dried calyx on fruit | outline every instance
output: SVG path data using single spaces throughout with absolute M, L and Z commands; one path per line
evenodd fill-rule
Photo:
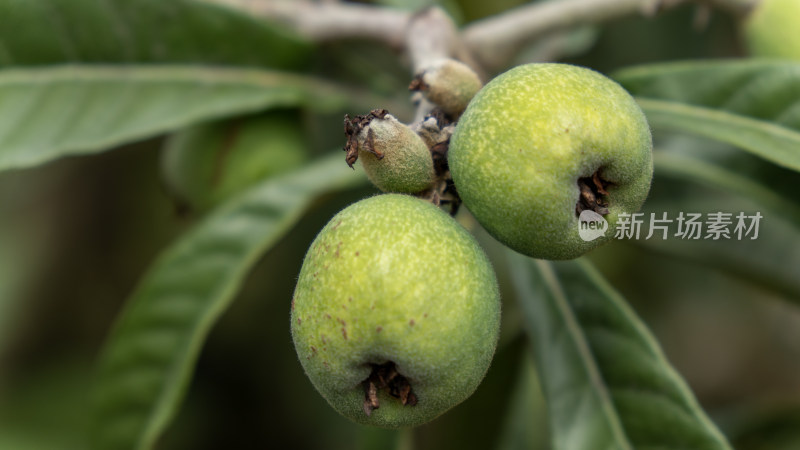
M 352 117 L 345 115 L 344 125 L 347 142 L 345 147 L 347 164 L 351 167 L 359 159 L 371 182 L 384 192 L 390 192 L 416 194 L 428 190 L 434 185 L 436 178 L 433 161 L 429 148 L 417 133 L 384 110 L 372 110 L 369 114 Z
M 352 168 L 354 163 L 359 160 L 372 183 L 384 192 L 412 194 L 430 201 L 436 205 L 451 204 L 451 215 L 456 213 L 460 201 L 449 173 L 446 155 L 454 124 L 474 95 L 480 90 L 482 83 L 473 70 L 463 63 L 450 59 L 441 59 L 431 64 L 416 76 L 408 88 L 432 102 L 432 111 L 425 119 L 409 126 L 402 123 L 383 109 L 376 109 L 365 115 L 345 116 L 344 129 L 347 140 L 345 147 L 347 164 Z

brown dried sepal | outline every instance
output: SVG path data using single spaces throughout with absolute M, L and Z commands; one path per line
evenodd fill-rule
M 430 189 L 417 195 L 418 197 L 430 202 L 436 206 L 445 208 L 451 216 L 455 216 L 458 212 L 462 201 L 451 178 L 440 180 Z
M 429 85 L 423 81 L 424 73 L 420 73 L 413 78 L 408 87 L 408 90 L 414 92 L 420 92 L 429 89 Z
M 353 164 L 357 161 L 358 157 L 359 146 L 358 137 L 363 130 L 368 127 L 370 122 L 374 119 L 384 119 L 388 112 L 384 109 L 376 109 L 365 115 L 356 115 L 353 119 L 346 113 L 344 120 L 344 131 L 347 141 L 343 149 L 346 153 L 346 161 L 349 167 L 353 168 Z M 374 140 L 374 134 L 372 130 L 368 130 L 366 139 L 363 146 L 363 150 L 370 152 L 380 159 L 384 157 L 383 153 L 375 149 Z
M 576 214 L 578 215 L 585 210 L 591 210 L 601 215 L 605 215 L 609 213 L 608 207 L 609 205 L 609 193 L 606 189 L 611 183 L 601 178 L 598 170 L 590 177 L 578 178 L 578 184 L 580 192 L 579 199 L 576 205 Z
M 380 405 L 378 397 L 378 391 L 382 390 L 391 396 L 399 400 L 403 406 L 413 406 L 417 404 L 417 399 L 408 380 L 397 371 L 394 363 L 390 361 L 383 364 L 371 364 L 372 370 L 370 376 L 363 382 L 365 393 L 363 408 L 366 415 L 370 416 L 373 410 L 378 409 Z
M 435 144 L 430 148 L 430 150 L 434 165 L 434 169 L 437 175 L 441 178 L 447 178 L 449 175 L 449 165 L 447 159 L 447 154 L 449 150 L 449 145 L 450 141 L 448 137 L 446 141 Z
M 417 132 L 429 148 L 432 158 L 437 181 L 432 188 L 417 195 L 437 206 L 447 207 L 451 216 L 455 216 L 458 212 L 461 200 L 451 176 L 447 156 L 449 150 L 450 138 L 453 132 L 453 126 L 442 116 L 434 113 L 425 118 L 417 130 Z

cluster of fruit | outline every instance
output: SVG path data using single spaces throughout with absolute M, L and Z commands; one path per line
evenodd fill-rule
M 425 423 L 467 398 L 476 388 L 489 367 L 499 335 L 500 303 L 495 272 L 475 238 L 452 218 L 461 202 L 500 243 L 534 258 L 563 259 L 576 258 L 609 238 L 586 242 L 579 237 L 579 215 L 589 209 L 608 220 L 612 232 L 617 215 L 637 211 L 648 194 L 652 176 L 651 133 L 641 109 L 623 88 L 597 72 L 564 64 L 533 64 L 516 67 L 483 86 L 474 72 L 462 63 L 446 59 L 417 76 L 410 87 L 435 106 L 433 115 L 409 127 L 382 109 L 345 120 L 347 164 L 360 161 L 372 183 L 387 193 L 362 200 L 338 213 L 318 235 L 306 255 L 292 302 L 291 329 L 298 356 L 312 383 L 336 410 L 357 422 L 386 427 L 407 427 Z

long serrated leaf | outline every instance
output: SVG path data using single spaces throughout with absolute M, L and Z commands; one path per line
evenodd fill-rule
M 311 46 L 278 25 L 250 17 L 232 10 L 193 0 L 71 0 L 67 2 L 59 0 L 0 0 L 0 67 L 38 65 L 70 62 L 79 63 L 150 63 L 157 62 L 180 63 L 206 63 L 287 68 L 296 66 L 306 60 Z
M 335 155 L 292 174 L 266 181 L 218 209 L 165 251 L 154 263 L 129 299 L 100 357 L 98 377 L 95 387 L 92 425 L 94 446 L 99 449 L 150 449 L 174 415 L 190 378 L 198 353 L 210 329 L 232 300 L 251 267 L 297 221 L 313 199 L 324 192 L 363 182 L 365 177 L 355 174 L 345 166 L 341 155 Z
M 629 68 L 617 72 L 612 76 L 638 99 L 653 127 L 699 135 L 731 144 L 779 165 L 800 171 L 800 62 L 751 59 L 747 60 L 697 61 L 655 64 Z
M 29 167 L 63 156 L 97 152 L 119 144 L 155 135 L 205 120 L 272 107 L 304 105 L 324 110 L 335 110 L 348 102 L 347 92 L 340 87 L 311 78 L 271 71 L 210 68 L 187 66 L 155 67 L 141 66 L 116 67 L 77 66 L 0 71 L 0 157 L 0 170 Z
M 778 194 L 753 178 L 734 172 L 722 165 L 715 165 L 705 162 L 701 158 L 682 153 L 655 151 L 656 181 L 642 212 L 648 223 L 666 214 L 669 220 L 667 238 L 658 232 L 650 239 L 638 239 L 631 242 L 662 254 L 704 265 L 731 274 L 735 279 L 768 289 L 795 303 L 800 302 L 800 278 L 797 271 L 800 266 L 800 207 L 789 198 Z M 699 214 L 701 227 L 697 236 L 689 237 L 678 233 L 679 224 L 677 219 L 680 214 Z M 730 222 L 726 235 L 716 239 L 710 234 L 707 222 L 711 214 L 724 213 Z M 744 224 L 748 227 L 758 224 L 748 233 L 737 234 L 736 229 L 740 223 L 739 215 L 745 216 Z
M 694 182 L 729 193 L 748 198 L 759 205 L 785 217 L 794 223 L 800 228 L 800 206 L 766 187 L 757 179 L 753 179 L 738 173 L 733 172 L 721 164 L 713 164 L 693 155 L 671 151 L 654 151 L 655 176 L 665 176 L 690 182 Z
M 683 380 L 667 362 L 655 340 L 626 303 L 586 261 L 552 263 L 531 259 L 509 251 L 511 274 L 520 299 L 546 399 L 555 449 L 574 450 L 679 448 L 685 450 L 730 449 L 725 439 L 707 418 Z
M 664 63 L 634 67 L 615 72 L 612 76 L 634 95 L 642 98 L 666 100 L 730 112 L 737 115 L 767 121 L 800 131 L 800 62 L 749 59 L 745 60 L 699 61 Z
M 728 143 L 781 166 L 800 171 L 800 132 L 776 124 L 723 111 L 670 101 L 637 98 L 637 101 L 645 113 L 648 121 L 653 128 L 690 133 Z

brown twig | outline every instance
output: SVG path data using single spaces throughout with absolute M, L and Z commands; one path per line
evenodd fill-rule
M 482 65 L 495 69 L 503 67 L 517 52 L 522 46 L 536 39 L 557 31 L 581 25 L 596 24 L 624 17 L 635 15 L 650 16 L 661 10 L 692 2 L 708 5 L 739 15 L 744 15 L 760 0 L 561 0 L 527 4 L 470 24 L 462 32 L 465 43 Z
M 312 41 L 319 42 L 355 38 L 369 39 L 374 42 L 382 42 L 396 49 L 405 48 L 405 32 L 411 13 L 393 9 L 343 2 L 313 2 L 306 0 L 201 0 L 206 2 L 221 5 L 259 17 L 276 21 L 285 25 Z
M 743 17 L 759 0 L 565 0 L 530 3 L 470 24 L 459 32 L 448 15 L 439 8 L 429 8 L 415 14 L 389 8 L 341 2 L 313 2 L 306 0 L 201 0 L 280 22 L 316 42 L 355 38 L 369 39 L 408 52 L 414 75 L 436 58 L 452 57 L 468 64 L 481 75 L 484 68 L 498 69 L 504 67 L 523 45 L 553 32 L 580 25 L 595 24 L 633 15 L 651 15 L 660 10 L 691 2 L 709 5 Z

